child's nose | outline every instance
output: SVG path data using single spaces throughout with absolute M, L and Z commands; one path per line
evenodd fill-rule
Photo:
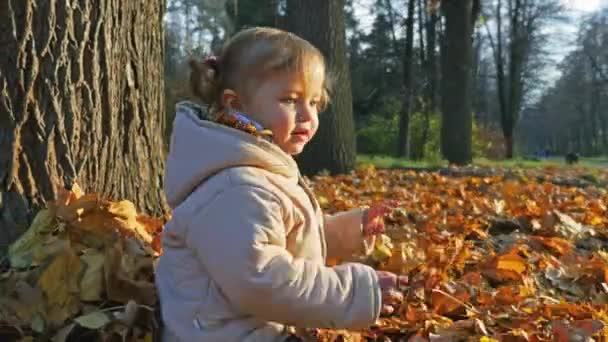
M 316 107 L 308 104 L 304 104 L 300 106 L 298 116 L 300 120 L 305 122 L 313 120 L 314 117 L 316 112 Z

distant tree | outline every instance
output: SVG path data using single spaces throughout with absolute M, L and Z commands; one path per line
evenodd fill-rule
M 333 173 L 347 173 L 355 167 L 356 159 L 356 150 L 355 129 L 352 108 L 352 101 L 351 86 L 347 54 L 345 31 L 344 0 L 288 0 L 287 5 L 287 19 L 293 32 L 308 40 L 320 49 L 326 57 L 329 70 L 335 78 L 331 104 L 328 112 L 320 115 L 320 128 L 316 136 L 297 159 L 303 173 L 311 175 L 325 169 Z
M 442 1 L 441 5 L 445 14 L 445 28 L 442 43 L 442 58 L 441 105 L 442 116 L 441 139 L 441 148 L 443 156 L 451 163 L 463 165 L 472 162 L 472 123 L 471 108 L 472 44 L 473 23 L 476 16 L 473 12 L 475 0 L 462 0 L 458 1 Z
M 525 99 L 526 94 L 529 94 L 529 86 L 534 79 L 532 73 L 535 67 L 534 60 L 542 50 L 542 45 L 546 43 L 544 30 L 547 25 L 559 18 L 564 9 L 559 0 L 497 0 L 495 8 L 496 31 L 494 35 L 488 28 L 491 45 L 494 53 L 496 72 L 497 92 L 501 122 L 505 143 L 506 158 L 513 158 L 514 133 Z
M 414 32 L 415 10 L 416 0 L 408 0 L 408 6 L 406 24 L 405 52 L 403 56 L 403 66 L 402 107 L 400 113 L 398 146 L 397 151 L 397 155 L 401 157 L 409 157 L 409 137 L 410 115 L 412 106 L 413 84 L 414 84 L 413 80 L 412 69 L 414 61 L 413 51 L 414 39 Z

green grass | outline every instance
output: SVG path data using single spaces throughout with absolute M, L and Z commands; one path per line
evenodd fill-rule
M 600 156 L 602 157 L 597 157 L 585 158 L 585 161 L 587 161 L 591 163 L 597 163 L 608 164 L 608 156 Z
M 360 164 L 373 165 L 378 168 L 428 168 L 445 167 L 448 165 L 447 161 L 440 160 L 438 161 L 430 161 L 426 160 L 420 161 L 416 161 L 408 160 L 403 158 L 399 158 L 388 156 L 359 154 L 357 157 L 357 163 Z
M 444 167 L 448 166 L 447 160 L 431 160 L 413 161 L 389 156 L 375 155 L 359 154 L 357 158 L 358 164 L 371 164 L 379 168 L 431 168 Z M 485 158 L 476 158 L 472 164 L 481 166 L 494 167 L 525 168 L 537 168 L 549 166 L 561 167 L 566 165 L 563 159 L 558 157 L 545 160 L 536 160 L 520 158 L 515 158 L 511 160 L 493 160 Z M 608 167 L 608 157 L 597 157 L 593 158 L 582 158 L 580 162 L 581 166 L 596 168 L 601 167 Z
M 540 160 L 536 160 L 520 158 L 516 158 L 509 160 L 495 160 L 484 158 L 479 158 L 474 160 L 474 164 L 482 166 L 497 167 L 508 167 L 513 168 L 517 167 L 522 168 L 536 168 L 548 166 L 562 166 L 566 164 L 563 161 L 558 159 Z

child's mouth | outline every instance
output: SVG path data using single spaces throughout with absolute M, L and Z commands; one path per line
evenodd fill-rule
M 303 141 L 308 141 L 310 137 L 310 132 L 307 130 L 296 130 L 292 132 L 292 136 L 298 140 Z

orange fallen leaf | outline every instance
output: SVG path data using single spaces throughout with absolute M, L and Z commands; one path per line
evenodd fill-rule
M 574 247 L 572 243 L 565 239 L 557 237 L 530 236 L 529 239 L 530 241 L 538 243 L 559 256 L 565 255 L 571 253 Z
M 431 293 L 431 298 L 432 308 L 433 312 L 442 315 L 446 315 L 453 314 L 460 310 L 464 311 L 464 305 L 462 304 L 468 302 L 471 297 L 470 293 L 464 287 L 460 286 L 456 286 L 456 290 L 453 294 L 449 294 L 443 291 L 438 291 L 436 290 Z

